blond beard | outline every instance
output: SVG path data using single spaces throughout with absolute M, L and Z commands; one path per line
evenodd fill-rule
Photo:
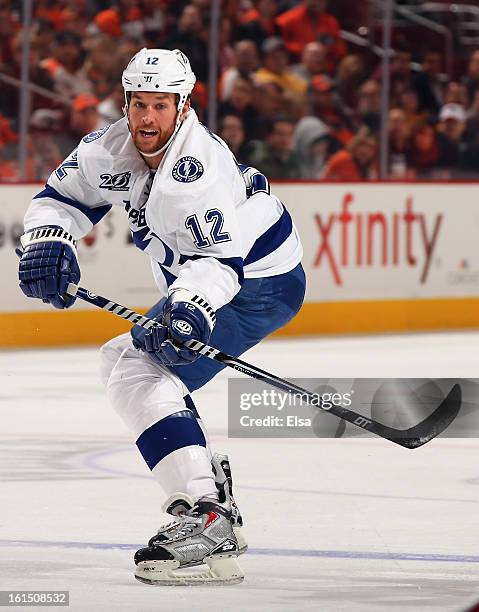
M 167 140 L 162 137 L 162 133 L 155 137 L 155 139 L 149 142 L 142 141 L 141 144 L 137 142 L 137 133 L 133 137 L 134 143 L 139 152 L 150 153 L 160 149 Z

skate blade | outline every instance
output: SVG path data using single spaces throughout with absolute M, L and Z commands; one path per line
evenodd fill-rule
M 208 567 L 208 570 L 193 573 L 186 569 L 178 569 L 180 565 L 178 561 L 145 561 L 138 564 L 135 573 L 135 578 L 141 582 L 148 584 L 162 586 L 193 586 L 205 584 L 212 585 L 223 585 L 238 584 L 244 580 L 244 574 L 237 562 L 236 557 L 232 555 L 215 555 L 217 556 L 206 557 L 204 561 Z

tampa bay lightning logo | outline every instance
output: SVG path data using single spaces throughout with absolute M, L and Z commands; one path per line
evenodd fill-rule
M 204 174 L 204 168 L 201 162 L 192 156 L 184 156 L 177 161 L 173 168 L 172 173 L 173 178 L 178 182 L 187 183 L 198 180 Z
M 92 132 L 88 134 L 83 138 L 83 142 L 88 143 L 92 142 L 98 139 L 99 138 L 109 129 L 110 125 L 108 125 L 103 128 Z
M 173 323 L 172 327 L 178 332 L 183 335 L 190 335 L 192 331 L 192 327 L 187 321 L 181 320 L 175 320 Z

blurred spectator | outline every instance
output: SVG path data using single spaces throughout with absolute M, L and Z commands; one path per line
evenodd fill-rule
M 63 32 L 70 32 L 75 34 L 78 36 L 83 37 L 87 31 L 89 22 L 85 7 L 80 3 L 73 4 L 73 2 L 70 2 L 68 7 L 63 14 Z
M 277 117 L 271 121 L 269 131 L 265 142 L 261 141 L 256 141 L 252 143 L 253 147 L 250 157 L 250 164 L 257 168 L 266 175 L 269 179 L 294 179 L 300 177 L 299 163 L 296 155 L 293 150 L 293 143 L 294 123 L 286 117 Z
M 389 111 L 388 118 L 389 144 L 389 177 L 392 179 L 402 179 L 409 176 L 408 169 L 411 150 L 411 132 L 406 117 L 405 112 L 399 108 L 393 108 Z
M 222 16 L 229 20 L 234 28 L 236 29 L 240 26 L 242 18 L 244 14 L 245 3 L 244 0 L 221 0 L 221 8 Z M 198 5 L 201 10 L 203 4 L 206 5 L 203 9 L 209 8 L 212 0 L 191 0 L 191 2 Z
M 323 180 L 350 182 L 360 182 L 378 179 L 379 174 L 378 159 L 378 140 L 376 134 L 370 130 L 367 126 L 362 126 L 349 144 L 347 148 L 339 151 L 332 156 L 327 163 L 323 176 Z
M 18 118 L 20 100 L 19 93 L 19 89 L 15 86 L 3 83 L 1 84 L 0 109 L 0 113 L 10 118 L 14 121 L 14 128 Z M 31 42 L 30 47 L 29 69 L 30 71 L 30 82 L 47 90 L 51 90 L 53 86 L 53 82 L 48 73 L 39 64 L 39 53 L 35 43 Z M 19 32 L 14 38 L 12 42 L 12 61 L 7 65 L 0 66 L 0 71 L 9 76 L 17 79 L 21 78 L 22 36 L 22 32 Z M 37 93 L 33 93 L 31 99 L 31 105 L 32 109 L 40 107 L 51 106 L 52 102 L 50 98 L 46 98 Z
M 55 31 L 52 25 L 49 21 L 39 20 L 34 23 L 32 41 L 37 49 L 40 60 L 46 58 L 49 54 L 50 48 L 53 43 Z
M 421 71 L 413 77 L 412 86 L 417 93 L 419 100 L 419 106 L 420 110 L 424 110 L 434 116 L 438 114 L 439 110 L 443 103 L 444 97 L 444 85 L 441 79 L 442 57 L 440 53 L 433 51 L 425 51 L 421 66 Z
M 282 88 L 278 84 L 273 82 L 259 84 L 255 87 L 254 92 L 253 104 L 255 109 L 256 115 L 255 125 L 253 133 L 254 135 L 250 136 L 252 130 L 244 118 L 243 121 L 247 135 L 248 141 L 251 138 L 262 139 L 266 137 L 270 128 L 271 118 L 283 114 L 287 115 L 288 108 Z
M 52 172 L 63 160 L 58 144 L 55 140 L 55 127 L 52 122 L 58 122 L 62 112 L 49 109 L 39 109 L 32 114 L 29 124 L 29 133 L 27 147 L 28 155 L 25 170 L 25 181 L 46 181 Z M 17 182 L 21 180 L 21 174 L 18 159 L 18 148 L 15 143 L 10 147 L 4 147 L 0 139 L 0 182 Z
M 207 106 L 208 106 L 208 92 L 206 87 L 201 81 L 196 81 L 193 90 L 191 94 L 191 104 L 195 110 L 200 122 L 204 123 L 205 122 Z
M 124 90 L 121 81 L 121 76 L 119 75 L 110 83 L 111 89 L 111 94 L 98 104 L 98 112 L 102 121 L 106 124 L 111 124 L 117 121 L 123 117 L 123 107 L 125 104 Z
M 78 143 L 78 139 L 73 137 L 69 132 L 68 118 L 64 110 L 56 109 L 48 109 L 42 108 L 34 111 L 31 116 L 30 121 L 30 128 L 36 130 L 37 134 L 46 133 L 48 132 L 55 144 L 58 148 L 61 159 L 64 159 Z
M 148 47 L 159 47 L 158 43 L 163 37 L 168 25 L 167 3 L 162 0 L 141 0 L 139 6 L 135 6 L 136 12 L 131 11 L 128 19 L 122 24 L 123 30 L 127 35 L 144 39 Z
M 112 7 L 96 14 L 94 18 L 94 23 L 98 29 L 98 31 L 113 38 L 119 38 L 123 35 L 121 20 L 117 7 Z
M 479 89 L 475 94 L 473 101 L 467 113 L 466 127 L 463 136 L 463 141 L 467 144 L 462 156 L 461 165 L 465 173 L 467 173 L 476 179 L 479 172 Z
M 411 67 L 412 56 L 410 51 L 406 49 L 399 49 L 394 53 L 391 63 L 390 93 L 392 105 L 397 105 L 399 102 L 403 93 L 412 88 L 413 74 Z
M 220 21 L 219 34 L 218 56 L 219 68 L 222 72 L 233 66 L 235 59 L 235 53 L 232 44 L 232 23 L 230 18 L 223 16 Z M 205 36 L 207 36 L 205 30 Z
M 412 89 L 408 89 L 403 91 L 400 97 L 399 105 L 404 112 L 406 120 L 410 130 L 412 130 L 418 125 L 424 123 L 426 118 L 424 113 L 419 112 L 419 100 L 416 91 Z
M 243 15 L 241 22 L 237 30 L 237 39 L 247 39 L 253 41 L 259 49 L 265 39 L 279 34 L 279 29 L 276 23 L 275 18 L 277 10 L 277 4 L 276 0 L 254 0 L 253 7 Z
M 417 125 L 412 132 L 412 138 L 410 158 L 411 164 L 414 170 L 416 178 L 421 179 L 434 178 L 435 174 L 435 168 L 439 159 L 440 153 L 436 131 L 433 125 L 426 123 Z
M 314 75 L 325 73 L 325 65 L 326 50 L 325 46 L 315 40 L 305 45 L 301 55 L 301 62 L 292 66 L 291 71 L 308 83 Z
M 380 126 L 381 104 L 381 91 L 380 86 L 376 80 L 369 79 L 360 86 L 358 93 L 358 101 L 356 111 L 356 116 L 355 120 L 357 125 L 366 125 L 373 131 L 378 130 Z
M 112 74 L 117 74 L 116 44 L 108 38 L 100 38 L 93 43 L 84 63 L 82 71 L 91 83 L 90 91 L 103 100 L 108 95 L 110 88 L 110 81 Z M 121 77 L 119 74 L 118 78 L 121 82 Z
M 58 166 L 63 161 L 63 156 L 55 137 L 56 127 L 60 123 L 62 112 L 48 109 L 39 109 L 32 114 L 30 121 L 29 150 L 29 157 L 27 171 L 27 180 L 36 181 L 46 181 L 50 175 Z
M 349 54 L 341 60 L 336 71 L 335 80 L 338 94 L 341 100 L 351 111 L 357 107 L 358 101 L 358 90 L 362 83 L 367 79 L 368 71 L 363 58 L 359 55 L 355 54 Z
M 470 140 L 474 140 L 479 137 L 479 89 L 475 94 L 467 113 L 466 133 L 466 138 Z
M 64 118 L 64 114 L 61 110 L 55 109 L 48 109 L 42 108 L 34 111 L 31 115 L 29 123 L 30 128 L 34 129 L 38 132 L 48 132 L 52 134 L 58 134 L 61 130 Z
M 188 56 L 197 79 L 203 82 L 207 81 L 208 71 L 208 49 L 206 43 L 206 33 L 205 28 L 200 10 L 195 4 L 191 3 L 185 6 L 182 11 L 177 25 L 177 29 L 169 33 L 164 42 L 164 47 L 170 49 L 178 48 Z
M 246 139 L 249 140 L 254 138 L 258 138 L 257 130 L 258 112 L 253 102 L 254 94 L 254 85 L 250 80 L 239 77 L 234 82 L 229 100 L 221 103 L 219 109 L 219 117 L 234 114 L 242 120 L 246 133 Z
M 311 116 L 307 116 L 302 118 L 296 125 L 294 133 L 294 148 L 298 161 L 300 174 L 300 178 L 309 179 L 321 179 L 325 164 L 330 155 L 337 150 L 338 145 L 330 135 L 330 131 L 327 125 L 319 119 Z
M 59 32 L 55 36 L 53 47 L 53 51 L 50 57 L 46 58 L 40 62 L 40 67 L 46 70 L 53 81 L 54 90 L 59 94 L 66 97 L 73 97 L 79 93 L 91 90 L 91 84 L 82 68 L 83 60 L 83 53 L 81 45 L 81 40 L 76 34 Z
M 468 94 L 469 104 L 473 101 L 476 92 L 479 88 L 479 49 L 472 52 L 470 57 L 467 69 L 467 73 L 463 79 L 463 82 L 467 88 Z
M 0 114 L 0 150 L 8 146 L 17 142 L 18 138 L 16 133 L 11 127 L 9 120 L 5 117 Z
M 70 129 L 73 135 L 80 138 L 89 133 L 102 128 L 107 124 L 102 119 L 98 111 L 99 100 L 92 93 L 84 93 L 76 96 L 72 103 L 72 109 L 70 121 Z
M 247 163 L 249 156 L 249 148 L 246 144 L 245 139 L 245 132 L 242 120 L 238 117 L 233 115 L 226 115 L 221 120 L 219 126 L 218 134 L 226 143 L 239 163 Z
M 298 60 L 305 45 L 310 42 L 319 40 L 327 48 L 326 61 L 326 67 L 329 74 L 333 74 L 338 61 L 347 53 L 346 45 L 340 37 L 340 27 L 335 17 L 326 12 L 327 6 L 327 0 L 305 0 L 296 6 L 285 12 L 276 19 L 280 28 L 282 36 L 290 53 Z
M 438 167 L 447 169 L 452 177 L 453 172 L 462 165 L 462 158 L 466 153 L 467 146 L 464 137 L 465 133 L 467 116 L 464 108 L 457 104 L 450 103 L 442 107 L 439 114 L 439 122 L 437 128 L 440 154 L 438 162 Z
M 329 77 L 322 75 L 317 75 L 311 79 L 310 94 L 310 115 L 314 115 L 327 125 L 330 129 L 332 137 L 344 145 L 351 139 L 353 134 L 351 121 L 344 111 L 335 91 L 335 86 Z
M 38 0 L 33 5 L 33 13 L 34 19 L 41 19 L 50 22 L 53 26 L 56 32 L 64 31 L 64 19 L 69 17 L 68 10 L 64 5 L 64 3 Z
M 12 59 L 12 52 L 11 45 L 12 39 L 21 28 L 21 25 L 18 18 L 18 15 L 9 9 L 8 4 L 2 4 L 0 7 L 0 64 L 4 64 L 7 65 Z
M 456 81 L 452 81 L 447 84 L 444 96 L 444 104 L 448 104 L 451 103 L 460 105 L 464 107 L 464 108 L 468 108 L 469 104 L 468 94 L 466 85 L 462 83 Z
M 123 37 L 116 45 L 116 49 L 117 71 L 123 71 L 126 67 L 131 59 L 142 47 L 142 46 L 135 37 Z
M 412 56 L 410 50 L 404 48 L 400 48 L 395 50 L 390 62 L 390 101 L 392 106 L 398 106 L 403 92 L 412 88 L 413 84 L 413 73 L 411 67 Z M 372 78 L 381 84 L 382 80 L 382 64 L 379 64 L 377 68 L 374 72 Z
M 240 77 L 244 78 L 251 79 L 254 73 L 258 69 L 259 63 L 258 51 L 254 42 L 250 40 L 241 40 L 234 44 L 234 65 L 224 71 L 221 76 L 220 83 L 221 99 L 226 100 L 230 97 L 233 84 L 236 78 Z
M 255 74 L 256 80 L 261 83 L 269 82 L 273 82 L 279 85 L 283 90 L 286 96 L 295 101 L 305 95 L 307 86 L 304 80 L 295 75 L 288 67 L 288 53 L 282 39 L 278 37 L 270 37 L 264 41 L 261 48 L 263 59 L 263 65 Z

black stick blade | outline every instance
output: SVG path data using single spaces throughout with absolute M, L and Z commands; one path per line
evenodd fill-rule
M 462 395 L 460 384 L 455 384 L 447 396 L 435 410 L 431 415 L 418 424 L 406 430 L 401 431 L 402 436 L 399 438 L 389 438 L 394 442 L 406 448 L 415 449 L 425 444 L 443 432 L 453 421 L 456 417 L 461 407 Z

